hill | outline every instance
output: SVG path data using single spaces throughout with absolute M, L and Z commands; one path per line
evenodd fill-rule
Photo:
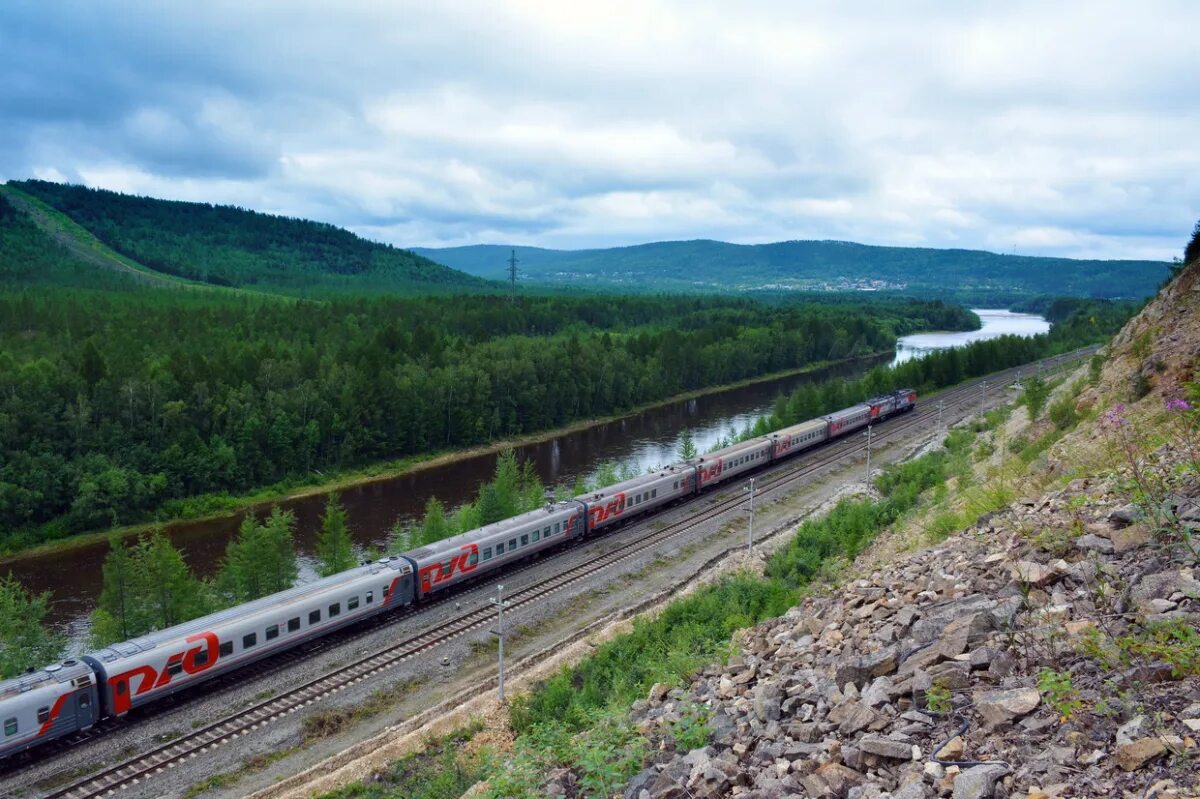
M 95 289 L 125 289 L 139 284 L 172 282 L 170 278 L 140 271 L 134 265 L 124 262 L 93 239 L 95 247 L 89 247 L 85 237 L 76 236 L 71 223 L 26 197 L 0 185 L 0 285 L 29 287 L 36 286 L 66 286 Z
M 1169 263 L 1152 261 L 1090 260 L 1004 255 L 984 251 L 874 246 L 838 241 L 794 241 L 755 245 L 742 245 L 706 240 L 649 243 L 627 247 L 570 251 L 521 247 L 515 248 L 523 278 L 536 283 L 587 283 L 606 290 L 638 291 L 785 290 L 879 290 L 932 291 L 961 297 L 1051 295 L 1115 298 L 1151 296 L 1169 272 Z M 453 248 L 416 248 L 412 251 L 472 275 L 503 280 L 510 246 L 478 245 Z
M 4 191 L 19 200 L 23 196 L 56 210 L 120 256 L 158 274 L 220 286 L 251 287 L 295 293 L 378 290 L 409 292 L 487 289 L 487 282 L 389 245 L 365 240 L 348 231 L 328 224 L 261 213 L 233 207 L 154 199 L 77 186 L 32 180 L 8 183 Z

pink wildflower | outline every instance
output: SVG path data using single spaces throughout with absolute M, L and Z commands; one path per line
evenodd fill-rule
M 1123 404 L 1119 403 L 1112 407 L 1109 411 L 1104 414 L 1104 421 L 1110 425 L 1115 427 L 1119 427 L 1126 424 L 1126 420 L 1122 415 L 1126 409 Z

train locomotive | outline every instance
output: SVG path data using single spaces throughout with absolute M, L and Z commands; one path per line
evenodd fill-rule
M 356 568 L 0 682 L 0 759 L 93 727 L 101 718 L 118 717 L 173 693 L 394 608 L 425 602 L 443 591 L 550 548 L 594 534 L 732 480 L 745 473 L 915 408 L 916 391 L 904 389 L 870 399 L 863 403 L 640 476 Z

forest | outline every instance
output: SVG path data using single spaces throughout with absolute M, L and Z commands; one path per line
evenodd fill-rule
M 495 286 L 402 249 L 364 239 L 330 224 L 266 214 L 234 207 L 153 199 L 72 185 L 32 180 L 9 183 L 5 188 L 33 198 L 68 216 L 113 250 L 157 272 L 217 286 L 260 288 L 309 295 L 325 292 L 377 290 L 398 291 L 495 290 Z
M 318 302 L 202 291 L 149 290 L 110 292 L 34 288 L 0 295 L 0 526 L 3 550 L 124 523 L 190 514 L 194 498 L 240 492 L 368 463 L 485 443 L 623 411 L 684 392 L 827 361 L 890 350 L 897 335 L 921 329 L 970 329 L 979 323 L 972 313 L 940 302 L 893 301 L 849 306 L 785 305 L 716 298 L 519 297 L 515 302 L 503 296 L 347 298 Z

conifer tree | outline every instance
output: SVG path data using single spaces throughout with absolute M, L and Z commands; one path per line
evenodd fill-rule
M 322 521 L 322 526 L 317 543 L 318 571 L 323 576 L 329 576 L 351 568 L 355 563 L 353 543 L 346 522 L 346 513 L 341 504 L 340 499 L 335 493 L 331 493 L 327 500 Z
M 420 532 L 420 544 L 427 544 L 442 540 L 448 537 L 452 534 L 449 523 L 446 517 L 443 504 L 435 497 L 431 497 L 426 504 Z
M 58 660 L 61 656 L 65 642 L 63 636 L 46 626 L 45 617 L 49 600 L 49 592 L 35 595 L 27 591 L 22 584 L 10 574 L 0 580 L 0 679 L 5 679 L 21 673 L 31 668 L 37 668 Z
M 681 435 L 680 444 L 680 458 L 683 460 L 689 460 L 694 459 L 697 455 L 697 449 L 691 433 L 689 429 L 685 429 Z
M 276 506 L 262 525 L 249 515 L 243 519 L 237 535 L 227 546 L 226 554 L 217 582 L 217 589 L 228 603 L 245 602 L 289 588 L 293 585 L 298 574 L 298 565 L 293 540 L 294 514 Z
M 110 548 L 102 568 L 103 584 L 99 605 L 92 615 L 91 644 L 98 647 L 133 638 L 198 617 L 212 608 L 204 586 L 191 572 L 178 549 L 158 530 L 130 546 L 114 535 L 110 540 Z

